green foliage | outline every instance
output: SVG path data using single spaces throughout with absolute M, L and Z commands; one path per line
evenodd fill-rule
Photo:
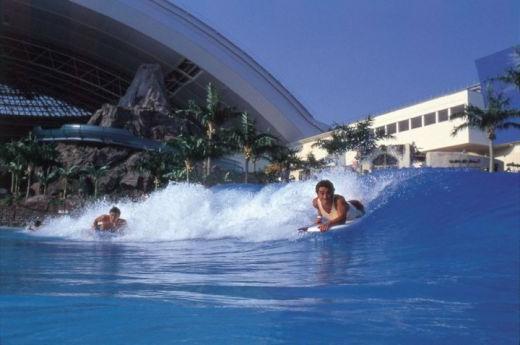
M 209 151 L 208 141 L 203 138 L 187 134 L 182 134 L 167 143 L 172 149 L 173 147 L 175 160 L 184 164 L 184 172 L 186 176 L 186 181 L 190 183 L 190 175 L 195 168 L 195 164 L 203 160 L 208 157 Z M 174 174 L 173 176 L 179 176 Z
M 23 178 L 26 177 L 26 199 L 29 195 L 29 190 L 31 183 L 31 178 L 36 167 L 48 168 L 57 164 L 58 153 L 54 145 L 37 143 L 31 136 L 29 136 L 20 140 L 7 143 L 0 145 L 0 163 L 11 175 L 11 194 L 18 196 L 20 193 L 20 184 Z
M 316 169 L 317 170 L 324 168 L 326 165 L 326 163 L 325 159 L 319 159 L 319 161 L 311 151 L 307 156 L 306 158 L 307 159 L 302 161 L 302 168 L 306 170 Z
M 46 169 L 41 168 L 43 169 L 38 170 L 36 174 L 37 177 L 39 181 L 43 186 L 43 195 L 46 195 L 47 187 L 49 183 L 50 182 L 59 175 L 59 171 L 57 169 L 45 168 Z
M 335 155 L 341 154 L 350 151 L 356 151 L 360 157 L 365 157 L 374 151 L 378 146 L 377 141 L 384 139 L 392 138 L 392 136 L 382 133 L 378 133 L 371 128 L 372 127 L 373 119 L 369 116 L 366 120 L 358 122 L 354 125 L 350 125 L 346 124 L 342 125 L 336 125 L 333 131 L 331 139 L 320 139 L 312 146 L 316 147 L 320 147 L 326 150 L 328 154 Z
M 260 152 L 267 151 L 275 146 L 278 140 L 275 136 L 267 133 L 258 133 L 256 126 L 256 122 L 252 120 L 247 112 L 243 112 L 240 117 L 240 121 L 231 136 L 231 140 L 230 144 L 241 152 L 245 160 L 245 183 L 248 183 L 249 163 L 255 156 L 255 154 L 259 154 Z
M 497 95 L 493 95 L 492 91 L 489 91 L 488 100 L 488 106 L 486 110 L 473 105 L 469 105 L 465 107 L 464 111 L 451 115 L 450 120 L 461 119 L 465 122 L 464 123 L 455 127 L 452 132 L 453 137 L 456 135 L 462 130 L 469 128 L 474 128 L 482 131 L 486 133 L 488 139 L 492 141 L 496 139 L 496 131 L 499 130 L 513 128 L 520 129 L 520 124 L 509 120 L 520 117 L 520 112 L 516 110 L 508 109 L 509 101 L 508 99 L 504 98 L 502 94 Z
M 270 158 L 268 158 L 270 163 L 266 166 L 265 172 L 271 182 L 275 180 L 288 181 L 289 177 L 290 170 L 294 169 L 298 169 L 304 166 L 304 161 L 300 159 L 297 155 L 298 151 L 287 147 L 278 145 L 275 149 L 270 152 Z
M 456 135 L 461 131 L 468 128 L 473 128 L 485 132 L 489 142 L 489 156 L 490 160 L 489 171 L 494 172 L 494 151 L 493 144 L 496 137 L 497 130 L 513 128 L 520 129 L 520 124 L 509 120 L 520 117 L 520 112 L 517 110 L 508 109 L 509 100 L 504 98 L 502 94 L 494 95 L 490 88 L 488 91 L 488 105 L 487 109 L 482 109 L 473 105 L 466 106 L 462 112 L 456 113 L 451 115 L 450 120 L 461 119 L 465 122 L 455 127 L 452 132 L 452 136 Z
M 182 133 L 185 135 L 202 138 L 206 139 L 205 148 L 205 153 L 206 165 L 205 178 L 207 178 L 211 172 L 211 158 L 217 158 L 230 152 L 229 139 L 230 132 L 221 128 L 225 123 L 239 114 L 231 107 L 224 106 L 220 99 L 217 89 L 210 83 L 207 86 L 206 105 L 199 105 L 192 101 L 188 102 L 188 108 L 179 110 L 175 113 L 185 121 Z
M 165 176 L 182 166 L 182 163 L 179 163 L 175 157 L 173 151 L 165 151 L 155 152 L 148 152 L 139 160 L 133 168 L 141 174 L 150 174 L 153 178 L 155 189 L 164 184 L 171 177 Z
M 58 168 L 57 172 L 59 176 L 63 178 L 64 182 L 63 197 L 65 200 L 67 197 L 67 195 L 69 180 L 77 176 L 79 172 L 79 167 L 75 165 L 70 165 L 72 166 L 62 167 Z
M 98 192 L 98 183 L 100 178 L 106 175 L 110 168 L 108 165 L 98 166 L 92 165 L 94 164 L 89 164 L 82 172 L 86 174 L 91 180 L 93 182 L 94 188 L 94 198 L 97 198 Z

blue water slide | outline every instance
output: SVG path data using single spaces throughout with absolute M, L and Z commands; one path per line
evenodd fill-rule
M 33 134 L 38 141 L 45 142 L 80 142 L 120 146 L 134 149 L 150 151 L 160 151 L 171 150 L 170 147 L 159 141 L 144 138 L 140 138 L 134 135 L 126 129 L 103 127 L 93 125 L 77 124 L 70 124 L 54 129 L 43 129 L 40 127 L 33 128 Z

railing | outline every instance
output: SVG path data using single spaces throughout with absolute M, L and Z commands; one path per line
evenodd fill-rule
M 127 130 L 123 129 L 102 127 L 92 125 L 74 124 L 69 124 L 56 129 L 43 129 L 40 127 L 33 128 L 33 134 L 38 141 L 45 142 L 50 142 L 59 141 L 66 142 L 75 141 L 121 146 L 140 150 L 155 151 L 159 151 L 172 150 L 168 146 L 158 141 L 154 140 L 137 137 Z

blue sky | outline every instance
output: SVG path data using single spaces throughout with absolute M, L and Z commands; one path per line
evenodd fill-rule
M 368 1 L 310 0 L 171 0 L 220 32 L 251 56 L 278 79 L 319 121 L 345 123 L 463 88 L 479 81 L 474 60 L 520 43 L 520 1 L 498 0 L 414 0 L 372 0 Z

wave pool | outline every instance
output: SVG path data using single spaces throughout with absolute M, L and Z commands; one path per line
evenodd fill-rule
M 520 174 L 489 174 L 473 171 L 441 170 L 398 170 L 361 176 L 343 172 L 327 172 L 318 177 L 331 179 L 336 184 L 336 192 L 365 202 L 368 214 L 346 230 L 321 234 L 299 234 L 296 229 L 313 221 L 315 213 L 311 205 L 316 180 L 263 186 L 229 185 L 207 189 L 198 185 L 177 184 L 155 193 L 142 203 L 122 202 L 117 205 L 130 225 L 123 236 L 99 238 L 88 229 L 94 216 L 107 212 L 112 204 L 100 202 L 85 209 L 76 217 L 68 216 L 47 220 L 42 229 L 35 233 L 14 229 L 0 230 L 0 344 L 158 344 L 177 343 L 254 344 L 519 344 Z

